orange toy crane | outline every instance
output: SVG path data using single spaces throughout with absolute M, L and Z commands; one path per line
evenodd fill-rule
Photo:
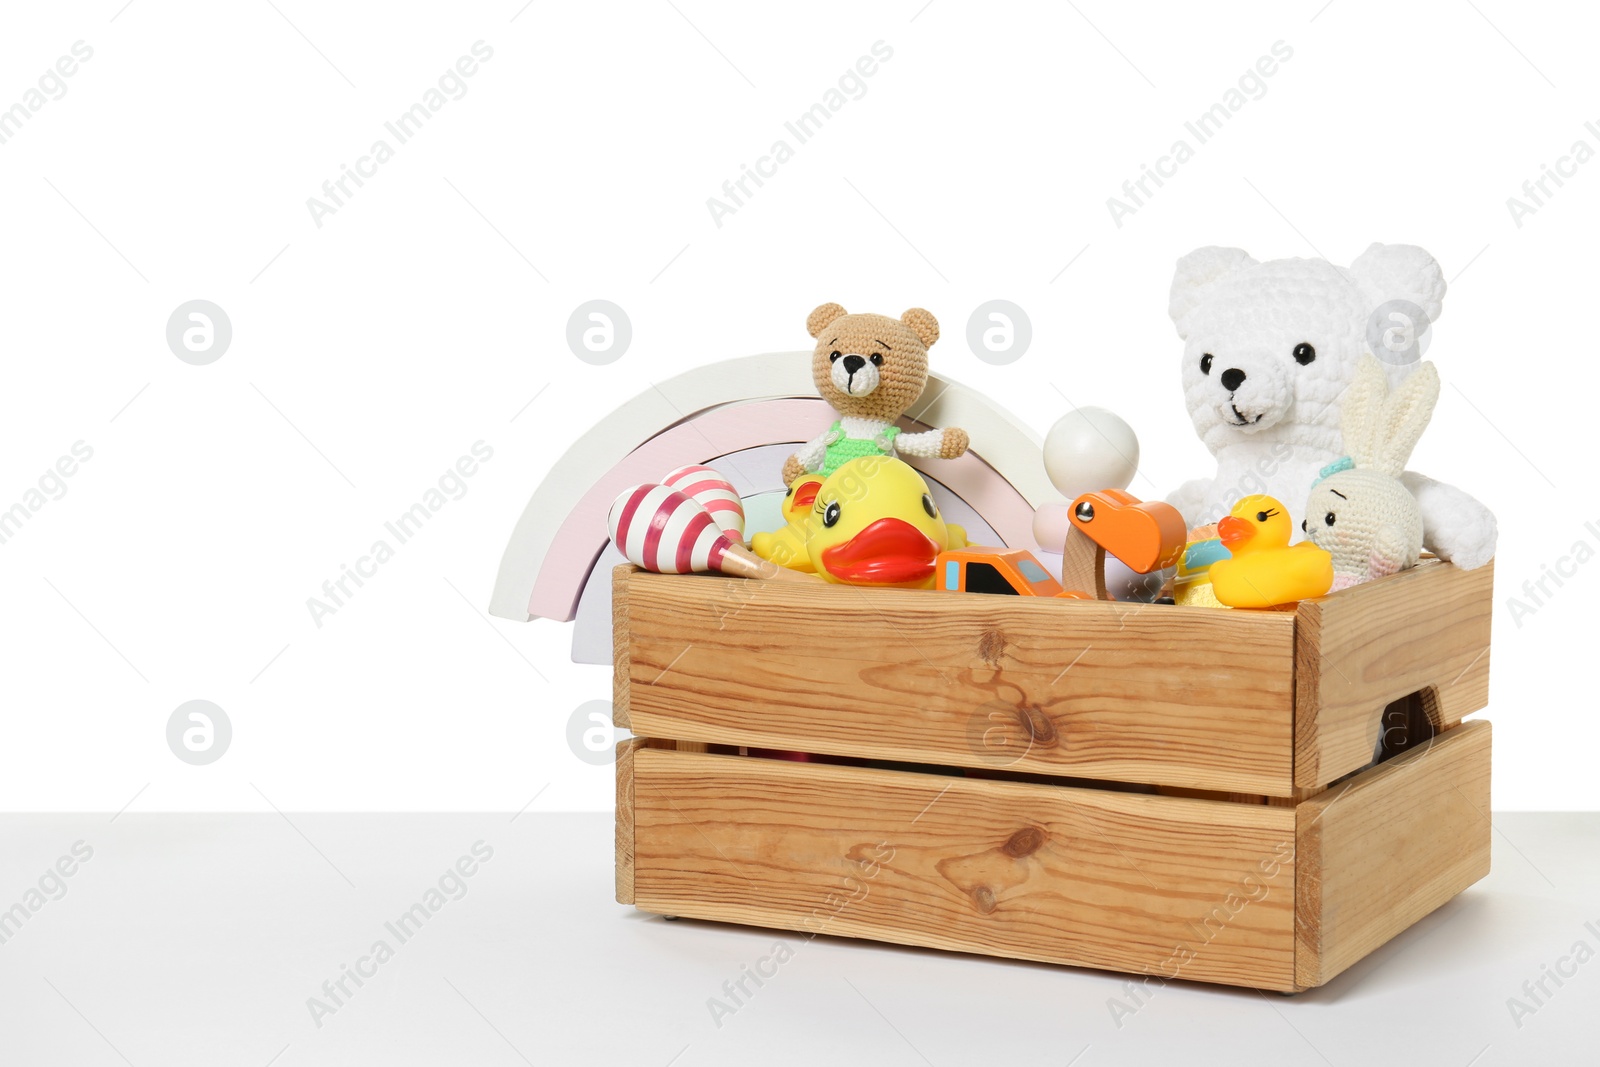
M 1071 527 L 1064 544 L 1062 585 L 1069 590 L 1082 590 L 1095 599 L 1111 599 L 1104 583 L 1104 562 L 1108 552 L 1139 574 L 1175 565 L 1187 545 L 1187 529 L 1180 511 L 1161 501 L 1144 502 L 1122 490 L 1110 488 L 1082 494 L 1072 503 Z
M 1104 584 L 1104 561 L 1108 552 L 1140 574 L 1175 565 L 1187 545 L 1187 530 L 1179 511 L 1164 502 L 1144 502 L 1119 489 L 1108 489 L 1082 494 L 1073 502 L 1070 529 L 1064 546 L 1063 579 L 1058 583 L 1028 550 L 972 546 L 940 552 L 935 563 L 935 589 L 949 591 L 1081 599 L 1110 599 Z

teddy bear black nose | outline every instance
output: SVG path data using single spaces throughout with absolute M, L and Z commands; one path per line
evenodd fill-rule
M 862 356 L 856 355 L 848 355 L 844 357 L 843 362 L 847 373 L 852 375 L 861 369 L 865 364 L 865 360 Z
M 1221 374 L 1220 381 L 1228 391 L 1232 392 L 1237 390 L 1247 377 L 1246 373 L 1237 368 L 1230 368 Z

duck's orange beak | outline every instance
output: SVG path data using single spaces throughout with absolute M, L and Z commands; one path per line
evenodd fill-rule
M 821 553 L 823 565 L 829 573 L 847 583 L 883 584 L 908 584 L 927 580 L 932 576 L 938 551 L 938 545 L 909 523 L 897 518 L 883 518 L 873 522 L 847 541 L 827 548 Z
M 1231 515 L 1221 519 L 1217 525 L 1218 535 L 1224 545 L 1231 549 L 1234 545 L 1243 543 L 1253 538 L 1256 532 L 1255 526 L 1246 520 Z

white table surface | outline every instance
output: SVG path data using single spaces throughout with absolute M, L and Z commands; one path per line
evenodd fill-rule
M 644 915 L 614 903 L 609 815 L 520 815 L 70 815 L 0 817 L 0 909 L 10 908 L 80 839 L 94 854 L 0 948 L 0 1065 L 326 1065 L 709 1064 L 1058 1064 L 1490 1065 L 1600 1062 L 1600 956 L 1581 964 L 1537 1005 L 1523 992 L 1583 941 L 1600 954 L 1600 815 L 1497 815 L 1492 875 L 1324 988 L 1292 998 L 1183 982 L 1162 987 L 1118 1027 L 1108 1001 L 1122 995 L 1127 976 Z M 386 928 L 480 840 L 494 853 L 404 944 Z M 706 1003 L 782 940 L 794 955 L 719 1027 Z M 383 938 L 395 951 L 333 1012 L 315 1024 L 306 1002 Z M 1516 1022 L 1506 1002 L 1515 996 L 1537 1010 Z

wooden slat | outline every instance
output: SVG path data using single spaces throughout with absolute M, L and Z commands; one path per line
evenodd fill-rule
M 1475 720 L 1459 726 L 1304 803 L 1297 807 L 1296 979 L 1303 988 L 1321 985 L 1489 873 L 1490 863 L 1490 724 Z
M 630 563 L 613 567 L 612 595 L 613 661 L 613 725 L 619 728 L 633 729 L 629 717 L 629 692 L 631 672 L 627 627 L 629 615 L 628 605 L 629 577 L 639 569 Z
M 1293 808 L 1304 800 L 1323 792 L 1323 787 L 1314 787 L 1310 788 L 1296 788 L 1292 796 L 1284 797 L 1271 797 L 1263 798 L 1265 803 L 1282 807 Z
M 1323 598 L 1302 602 L 1297 611 L 1295 750 L 1294 785 L 1315 788 L 1371 763 L 1379 733 L 1382 710 L 1392 701 L 1431 687 L 1430 711 L 1444 728 L 1487 706 L 1494 565 L 1467 572 L 1437 560 L 1426 560 L 1411 570 Z
M 629 738 L 617 742 L 615 768 L 615 887 L 617 903 L 634 904 L 635 834 L 635 752 L 644 745 L 643 739 Z
M 618 656 L 628 664 L 628 684 L 617 686 L 633 731 L 651 736 L 922 763 L 991 768 L 1275 796 L 1292 794 L 1293 614 L 920 591 L 796 585 L 635 572 L 627 575 Z
M 635 904 L 653 912 L 1027 959 L 1147 973 L 1280 990 L 1294 989 L 1294 812 L 1286 809 L 1065 787 L 640 748 L 636 753 Z

